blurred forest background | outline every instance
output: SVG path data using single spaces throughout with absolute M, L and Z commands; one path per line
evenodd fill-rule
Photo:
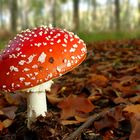
M 76 32 L 78 34 L 86 41 L 99 40 L 109 38 L 107 39 L 122 38 L 139 38 L 140 34 L 140 0 L 0 0 L 0 40 L 6 40 L 10 37 L 15 33 L 27 28 L 30 28 L 41 25 L 47 25 L 51 24 L 55 27 L 59 27 Z

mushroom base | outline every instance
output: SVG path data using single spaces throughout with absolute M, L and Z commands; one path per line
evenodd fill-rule
M 35 122 L 37 117 L 41 115 L 44 116 L 45 116 L 45 114 L 47 111 L 47 106 L 46 95 L 45 91 L 50 91 L 51 86 L 53 83 L 53 81 L 51 80 L 49 81 L 47 81 L 47 82 L 40 85 L 36 86 L 32 88 L 27 89 L 26 92 L 28 92 L 27 99 L 27 122 L 28 120 L 27 124 L 27 128 L 28 126 L 29 130 L 32 123 L 33 122 Z

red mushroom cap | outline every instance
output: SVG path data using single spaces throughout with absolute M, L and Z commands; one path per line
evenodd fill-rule
M 43 83 L 47 81 L 56 77 L 58 77 L 69 71 L 78 65 L 85 59 L 86 55 L 86 46 L 82 40 L 77 36 L 70 32 L 58 28 L 54 28 L 42 26 L 42 27 L 35 28 L 30 30 L 29 29 L 19 34 L 11 41 L 10 42 L 7 48 L 1 53 L 0 58 L 0 90 L 7 91 L 9 92 L 12 91 L 20 90 L 33 87 Z

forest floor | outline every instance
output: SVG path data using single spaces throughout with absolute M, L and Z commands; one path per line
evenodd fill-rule
M 26 126 L 26 101 L 25 94 L 21 93 L 17 94 L 12 93 L 8 94 L 0 93 L 0 140 L 129 140 L 140 140 L 140 132 L 139 134 L 140 126 L 140 40 L 123 40 L 121 41 L 106 41 L 95 43 L 91 43 L 87 44 L 88 52 L 86 60 L 78 67 L 72 71 L 55 80 L 55 82 L 52 87 L 51 92 L 46 92 L 48 103 L 48 112 L 45 117 L 38 117 L 36 122 L 32 126 L 32 131 L 29 131 Z

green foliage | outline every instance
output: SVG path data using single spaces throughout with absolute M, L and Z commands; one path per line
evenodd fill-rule
M 94 33 L 96 32 L 92 33 L 94 32 L 87 33 L 89 32 L 79 32 L 78 34 L 80 37 L 81 38 L 86 42 L 100 41 L 107 40 L 117 40 L 128 39 L 139 38 L 140 36 L 140 32 L 100 32 Z
M 0 41 L 0 50 L 4 48 L 8 41 L 4 40 Z

